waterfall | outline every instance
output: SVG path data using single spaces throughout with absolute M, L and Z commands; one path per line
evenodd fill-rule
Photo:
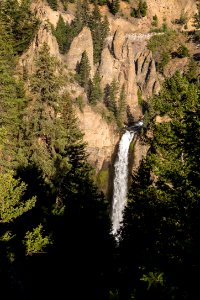
M 128 183 L 128 160 L 129 148 L 131 141 L 132 141 L 136 131 L 139 128 L 143 125 L 143 121 L 138 121 L 134 126 L 129 128 L 123 135 L 121 139 L 119 144 L 119 148 L 117 158 L 114 167 L 114 174 L 115 172 L 114 179 L 113 196 L 112 213 L 112 217 L 111 215 L 112 223 L 112 231 L 113 235 L 116 235 L 119 228 L 123 220 L 123 211 L 125 207 L 127 201 Z
M 132 140 L 134 136 L 134 132 L 126 131 L 123 135 L 119 144 L 118 156 L 114 166 L 115 173 L 114 180 L 113 199 L 112 216 L 113 234 L 116 234 L 119 228 L 123 218 L 123 211 L 126 204 L 127 189 L 128 179 L 128 159 L 129 147 Z

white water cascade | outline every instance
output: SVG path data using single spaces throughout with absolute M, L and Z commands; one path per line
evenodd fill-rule
M 129 147 L 137 129 L 143 125 L 143 121 L 138 121 L 135 125 L 132 130 L 127 130 L 123 135 L 120 141 L 117 159 L 114 166 L 115 175 L 114 176 L 113 199 L 112 209 L 112 213 L 111 217 L 112 221 L 112 231 L 113 235 L 117 236 L 118 229 L 119 229 L 123 220 L 123 211 L 126 205 L 127 200 L 128 184 L 128 159 Z
M 129 147 L 132 140 L 134 136 L 134 132 L 126 131 L 123 135 L 119 144 L 118 156 L 114 166 L 115 171 L 114 182 L 113 196 L 112 217 L 112 223 L 113 229 L 112 231 L 114 235 L 116 234 L 118 230 L 123 219 L 123 211 L 126 204 L 127 189 L 128 179 L 128 157 Z

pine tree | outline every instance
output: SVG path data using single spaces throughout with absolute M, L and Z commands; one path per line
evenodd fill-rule
M 67 26 L 64 21 L 63 17 L 60 14 L 58 22 L 55 29 L 54 34 L 57 40 L 59 47 L 59 49 L 61 53 L 65 53 L 67 46 L 67 41 L 68 37 L 67 32 Z
M 93 80 L 90 85 L 89 90 L 89 102 L 93 105 L 97 104 L 98 101 L 102 100 L 103 95 L 102 90 L 100 85 L 101 81 L 100 75 L 99 75 L 98 71 L 97 71 L 94 76 Z
M 117 81 L 114 79 L 111 83 L 109 89 L 108 97 L 107 102 L 106 104 L 109 110 L 112 111 L 115 117 L 117 116 L 117 102 L 118 86 Z
M 139 3 L 138 7 L 139 13 L 141 16 L 141 17 L 145 17 L 147 12 L 147 5 L 146 1 L 140 0 Z
M 131 16 L 137 18 L 145 17 L 147 13 L 147 7 L 148 9 L 146 1 L 140 0 L 137 8 L 133 8 L 132 13 L 131 11 Z
M 82 55 L 82 57 L 80 63 L 79 63 L 77 72 L 78 76 L 78 81 L 81 86 L 84 87 L 85 91 L 89 90 L 88 89 L 89 82 L 90 76 L 90 66 L 88 56 L 86 51 L 84 51 Z
M 16 0 L 5 0 L 0 14 L 3 21 L 7 29 L 8 34 L 12 36 L 13 42 L 13 46 L 14 50 L 18 53 L 22 53 L 30 44 L 33 39 L 38 28 L 39 22 L 32 13 L 30 9 L 30 5 L 31 1 L 29 0 L 24 0 L 20 3 Z
M 112 0 L 111 6 L 110 7 L 111 13 L 115 15 L 116 14 L 119 12 L 120 6 L 120 1 L 118 0 Z
M 33 94 L 35 99 L 27 112 L 27 122 L 26 127 L 27 141 L 31 145 L 27 146 L 29 153 L 29 159 L 34 162 L 43 173 L 44 178 L 50 180 L 55 172 L 56 170 L 55 163 L 62 154 L 64 150 L 62 145 L 65 135 L 63 125 L 63 119 L 59 115 L 61 111 L 60 100 L 61 102 L 61 97 L 59 94 L 59 90 L 61 86 L 61 79 L 54 74 L 58 65 L 54 58 L 49 55 L 49 47 L 45 44 L 41 47 L 36 64 L 36 70 L 31 82 L 31 91 Z M 30 116 L 32 116 L 30 120 Z
M 90 18 L 90 12 L 89 7 L 88 0 L 84 1 L 77 1 L 76 4 L 76 11 L 74 20 L 72 21 L 72 25 L 74 28 L 78 28 L 76 29 L 77 33 L 78 31 L 80 32 L 84 26 L 87 26 Z
M 14 53 L 12 45 L 12 41 L 9 35 L 2 24 L 0 24 L 0 51 L 1 55 L 0 62 L 0 126 L 1 124 L 0 145 L 1 150 L 0 157 L 0 168 L 1 172 L 7 169 L 16 167 L 19 165 L 21 158 L 23 161 L 23 149 L 22 126 L 23 111 L 26 105 L 26 100 L 23 89 L 23 85 L 14 78 L 14 72 L 15 64 Z
M 61 175 L 71 169 L 70 156 L 73 152 L 73 144 L 75 148 L 82 144 L 82 135 L 77 127 L 76 122 L 70 102 L 71 100 L 67 94 L 61 94 L 60 89 L 66 82 L 61 75 L 57 76 L 55 70 L 59 70 L 60 75 L 62 72 L 59 65 L 55 60 L 55 58 L 50 56 L 48 47 L 45 43 L 41 48 L 36 64 L 36 70 L 31 82 L 31 91 L 35 98 L 27 111 L 26 125 L 27 149 L 30 163 L 34 163 L 42 173 L 43 177 L 47 183 L 55 187 L 55 182 L 58 182 L 54 175 L 58 172 Z M 70 155 L 68 150 L 70 148 L 72 152 Z
M 17 259 L 17 253 L 21 250 L 22 236 L 16 232 L 16 223 L 23 219 L 24 215 L 25 215 L 34 208 L 36 201 L 36 197 L 34 197 L 27 199 L 24 194 L 25 194 L 27 188 L 26 184 L 19 179 L 14 178 L 11 172 L 10 173 L 0 174 L 0 241 L 0 246 L 1 250 L 0 255 L 0 278 L 2 285 L 2 293 L 6 292 L 8 299 L 11 299 L 14 293 L 16 296 L 16 290 L 20 286 L 16 283 L 15 288 L 13 287 L 12 282 L 17 282 L 17 278 L 16 270 L 14 267 L 14 263 Z M 23 250 L 20 253 L 21 257 L 23 254 Z
M 99 63 L 101 55 L 102 50 L 104 45 L 105 38 L 107 37 L 109 30 L 109 23 L 107 17 L 104 18 L 104 20 L 102 20 L 98 5 L 95 3 L 94 9 L 91 15 L 90 21 L 89 24 L 90 29 L 91 29 L 94 47 L 94 61 L 95 63 Z
M 6 174 L 0 174 L 0 189 L 1 193 L 0 196 L 0 222 L 3 223 L 8 223 L 12 222 L 17 218 L 21 216 L 24 213 L 31 209 L 35 206 L 36 198 L 34 197 L 29 200 L 25 201 L 27 202 L 22 201 L 23 194 L 26 189 L 26 184 L 18 179 L 14 179 L 12 175 L 8 173 Z

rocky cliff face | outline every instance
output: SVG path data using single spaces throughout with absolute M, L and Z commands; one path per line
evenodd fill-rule
M 115 147 L 119 139 L 119 135 L 116 130 L 114 126 L 109 125 L 102 119 L 101 115 L 96 112 L 89 106 L 85 106 L 82 112 L 79 110 L 77 110 L 77 115 L 80 122 L 80 126 L 85 134 L 85 139 L 88 145 L 87 150 L 89 156 L 89 160 L 92 165 L 94 165 L 96 170 L 99 171 L 104 167 L 109 166 L 113 153 Z
M 120 88 L 124 85 L 126 94 L 126 103 L 135 119 L 137 119 L 141 113 L 141 108 L 138 102 L 138 89 L 142 94 L 144 99 L 146 99 L 159 91 L 160 86 L 157 75 L 154 61 L 151 53 L 146 47 L 146 42 L 151 36 L 151 34 L 133 34 L 135 33 L 126 34 L 119 28 L 115 33 L 107 38 L 105 46 L 102 52 L 100 64 L 98 68 L 101 76 L 102 89 L 109 85 L 115 78 L 119 84 Z M 77 63 L 80 61 L 82 53 L 86 50 L 89 58 L 91 69 L 91 75 L 92 77 L 97 67 L 93 65 L 93 47 L 91 34 L 89 28 L 84 28 L 78 36 L 74 40 L 71 45 L 70 49 L 66 56 L 66 62 L 70 70 L 75 71 Z
M 107 47 L 103 50 L 100 68 L 100 73 L 102 76 L 102 82 L 103 86 L 112 82 L 114 77 L 119 83 L 120 87 L 125 86 L 126 98 L 126 102 L 134 118 L 137 119 L 141 113 L 141 108 L 138 102 L 138 91 L 140 91 L 144 99 L 146 99 L 159 91 L 160 87 L 154 61 L 151 53 L 146 46 L 147 40 L 152 36 L 149 34 L 124 33 L 120 28 L 114 33 L 114 35 L 107 38 Z
M 147 99 L 155 93 L 158 93 L 160 86 L 154 60 L 151 53 L 146 46 L 148 40 L 152 35 L 148 33 L 151 20 L 153 15 L 157 14 L 159 19 L 170 17 L 168 21 L 180 17 L 182 9 L 190 17 L 195 10 L 195 1 L 191 0 L 189 6 L 187 0 L 171 0 L 169 1 L 159 0 L 146 1 L 149 8 L 147 17 L 132 22 L 118 17 L 113 19 L 109 14 L 110 32 L 101 55 L 101 60 L 99 65 L 94 65 L 93 58 L 93 43 L 91 33 L 89 29 L 85 27 L 73 41 L 69 50 L 65 55 L 60 55 L 56 38 L 52 35 L 51 24 L 56 26 L 60 13 L 66 22 L 70 23 L 73 18 L 73 14 L 62 12 L 54 12 L 44 1 L 38 0 L 33 2 L 32 9 L 39 18 L 41 22 L 39 30 L 33 42 L 27 52 L 22 55 L 19 64 L 19 68 L 22 73 L 26 69 L 31 74 L 33 70 L 33 62 L 40 46 L 45 42 L 49 45 L 51 54 L 55 56 L 67 66 L 67 70 L 73 73 L 84 51 L 88 51 L 87 52 L 91 68 L 91 79 L 94 75 L 96 70 L 100 71 L 102 88 L 111 83 L 113 79 L 116 79 L 120 87 L 124 85 L 126 93 L 126 104 L 134 118 L 137 119 L 141 113 L 141 108 L 138 102 L 138 90 L 142 95 L 143 99 Z M 72 82 L 66 86 L 74 99 L 81 95 L 86 103 L 85 107 L 82 112 L 77 109 L 77 115 L 80 122 L 80 126 L 85 134 L 84 138 L 88 145 L 89 160 L 95 167 L 97 172 L 110 163 L 116 145 L 119 139 L 119 133 L 116 132 L 114 125 L 108 125 L 104 119 L 87 104 L 86 96 L 83 90 L 76 84 Z M 135 144 L 136 157 L 136 166 L 141 158 L 140 143 Z

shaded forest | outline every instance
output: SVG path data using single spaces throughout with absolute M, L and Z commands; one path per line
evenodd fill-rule
M 111 233 L 110 210 L 111 203 L 98 190 L 93 181 L 93 170 L 87 161 L 86 146 L 83 140 L 83 135 L 79 128 L 69 94 L 63 88 L 68 79 L 62 65 L 50 54 L 48 44 L 42 44 L 35 62 L 34 72 L 28 80 L 20 77 L 15 69 L 20 55 L 30 44 L 40 24 L 30 10 L 30 1 L 22 0 L 20 5 L 16 0 L 6 0 L 0 3 L 0 270 L 1 292 L 8 299 L 16 298 L 29 300 L 38 299 L 89 299 L 94 300 L 185 299 L 192 300 L 199 299 L 198 287 L 200 264 L 200 194 L 199 190 L 200 172 L 200 115 L 199 82 L 193 63 L 185 74 L 177 72 L 170 78 L 166 79 L 159 94 L 153 97 L 148 103 L 144 103 L 145 109 L 144 125 L 140 138 L 149 145 L 149 150 L 146 158 L 132 177 L 127 206 L 124 213 L 124 221 L 117 244 Z M 91 101 L 97 101 L 99 93 L 98 86 L 99 81 L 97 73 L 93 83 L 96 89 L 92 89 Z M 200 24 L 200 5 L 195 19 L 197 29 Z M 80 84 L 85 84 L 83 73 L 79 72 L 77 80 Z M 106 31 L 106 21 L 100 18 L 102 32 Z M 103 41 L 97 47 L 96 58 L 98 60 Z M 155 121 L 158 114 L 166 121 L 159 123 Z M 115 93 L 114 82 L 111 87 L 110 99 Z M 124 100 L 123 89 L 120 96 L 122 107 Z M 98 1 L 99 6 L 106 1 Z

